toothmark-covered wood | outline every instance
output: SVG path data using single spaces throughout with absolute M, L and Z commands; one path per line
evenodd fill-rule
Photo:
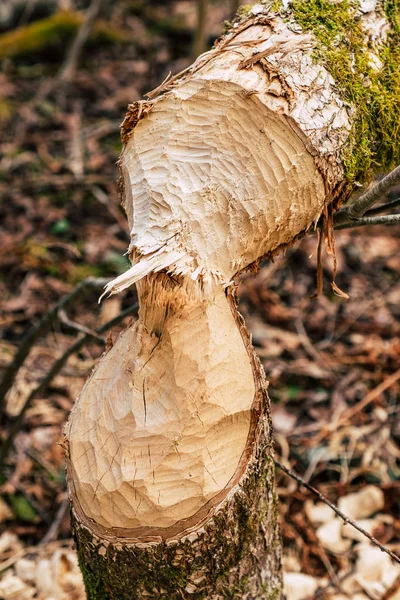
M 122 197 L 129 224 L 131 268 L 108 285 L 105 293 L 118 293 L 136 282 L 140 307 L 138 321 L 128 328 L 103 357 L 83 389 L 66 427 L 67 471 L 75 536 L 89 599 L 260 599 L 277 600 L 282 597 L 278 512 L 275 492 L 269 405 L 265 376 L 235 302 L 235 277 L 246 268 L 255 269 L 263 256 L 272 256 L 309 231 L 327 209 L 347 196 L 355 182 L 345 171 L 357 111 L 319 54 L 320 30 L 300 26 L 295 15 L 304 25 L 307 6 L 296 0 L 293 5 L 265 2 L 253 6 L 236 21 L 211 51 L 201 55 L 193 65 L 149 94 L 147 100 L 131 104 L 121 129 L 124 147 L 120 160 Z M 378 59 L 389 28 L 379 4 L 364 3 L 356 24 L 360 42 L 365 45 L 365 73 L 385 68 Z M 354 10 L 343 1 L 343 10 Z

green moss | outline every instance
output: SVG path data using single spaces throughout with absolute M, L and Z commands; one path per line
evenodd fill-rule
M 333 77 L 341 93 L 341 97 L 357 111 L 350 137 L 350 142 L 345 152 L 344 163 L 347 179 L 351 181 L 363 181 L 377 171 L 387 170 L 400 162 L 400 125 L 399 110 L 400 88 L 400 9 L 398 0 L 384 0 L 381 5 L 384 10 L 391 25 L 391 31 L 385 44 L 375 50 L 383 66 L 379 71 L 371 67 L 368 49 L 365 44 L 365 35 L 360 20 L 356 15 L 359 3 L 349 0 L 334 3 L 329 0 L 294 0 L 292 7 L 294 17 L 304 30 L 313 32 L 319 43 L 315 53 L 319 62 L 324 64 Z
M 250 6 L 252 5 L 242 5 L 238 8 L 237 15 L 241 18 L 242 18 L 248 15 L 252 7 Z
M 56 47 L 66 43 L 77 31 L 85 18 L 80 12 L 61 10 L 49 17 L 35 21 L 30 24 L 12 31 L 0 35 L 0 59 L 7 58 L 13 58 L 32 54 L 47 48 Z M 98 21 L 95 25 L 91 34 L 90 39 L 98 41 L 122 41 L 126 40 L 126 35 L 103 21 Z
M 109 596 L 107 595 L 103 585 L 102 580 L 91 571 L 87 566 L 81 551 L 78 551 L 78 560 L 80 569 L 82 573 L 86 591 L 87 600 L 109 600 Z
M 46 46 L 52 46 L 62 42 L 77 30 L 82 21 L 81 17 L 78 13 L 74 13 L 69 11 L 60 11 L 50 17 L 36 21 L 28 25 L 1 35 L 0 38 L 0 59 L 7 57 L 14 57 L 34 52 Z
M 278 600 L 278 598 L 280 598 L 282 590 L 281 591 L 281 587 L 276 587 L 274 590 L 270 591 L 269 592 L 267 589 L 268 595 L 266 598 L 266 600 Z

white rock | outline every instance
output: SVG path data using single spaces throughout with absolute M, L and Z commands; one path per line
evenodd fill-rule
M 306 600 L 309 596 L 314 594 L 318 586 L 318 580 L 308 575 L 297 573 L 284 573 L 283 580 L 284 578 L 284 588 L 287 600 Z
M 400 575 L 400 565 L 393 562 L 389 556 L 378 548 L 369 544 L 364 544 L 357 547 L 358 557 L 356 565 L 355 577 L 364 590 L 369 593 L 374 589 L 382 594 L 389 588 Z
M 322 524 L 334 519 L 335 515 L 334 511 L 327 505 L 321 502 L 314 503 L 310 500 L 305 501 L 305 511 L 307 516 L 313 524 Z
M 341 534 L 342 528 L 342 522 L 338 517 L 323 524 L 317 529 L 316 534 L 324 548 L 336 554 L 340 554 L 346 552 L 351 547 L 352 543 L 349 539 L 344 539 Z
M 10 574 L 5 576 L 0 582 L 0 597 L 4 600 L 30 600 L 34 598 L 35 592 L 34 588 L 28 586 L 18 577 L 14 575 Z
M 375 486 L 370 485 L 355 493 L 347 495 L 339 499 L 338 504 L 339 509 L 347 516 L 354 520 L 367 518 L 383 508 L 384 504 L 384 495 L 381 489 Z
M 25 582 L 30 583 L 34 583 L 36 578 L 36 565 L 35 561 L 25 558 L 20 558 L 15 565 L 15 569 L 17 576 L 21 578 Z

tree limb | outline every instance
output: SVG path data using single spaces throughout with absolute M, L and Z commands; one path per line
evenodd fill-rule
M 375 538 L 369 534 L 366 530 L 361 527 L 354 521 L 343 513 L 338 507 L 331 502 L 318 490 L 312 486 L 291 470 L 275 459 L 274 460 L 276 466 L 301 485 L 318 497 L 318 499 L 328 506 L 343 520 L 345 524 L 349 524 L 365 536 L 375 545 L 380 548 L 380 550 L 386 553 L 394 560 L 398 563 L 400 563 L 400 558 L 383 545 Z
M 398 198 L 397 198 L 392 201 L 379 205 L 369 210 L 366 214 L 367 217 L 375 215 L 378 215 L 387 210 L 399 207 L 400 205 L 400 197 Z
M 360 198 L 353 203 L 339 210 L 335 215 L 335 226 L 360 219 L 373 205 L 377 201 L 393 187 L 400 182 L 400 166 L 398 166 L 387 175 L 378 183 L 361 196 Z
M 208 0 L 197 0 L 197 23 L 194 37 L 193 50 L 193 59 L 197 58 L 197 56 L 202 54 L 206 48 L 206 20 L 207 16 Z
M 335 230 L 339 230 L 358 227 L 372 225 L 389 225 L 396 224 L 400 223 L 400 214 L 393 214 L 391 215 L 385 215 L 373 217 L 368 217 L 360 218 L 356 220 L 344 223 L 337 226 L 335 224 Z

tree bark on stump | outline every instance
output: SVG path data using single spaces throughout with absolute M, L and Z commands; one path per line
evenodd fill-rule
M 128 328 L 104 356 L 83 389 L 66 427 L 67 472 L 72 508 L 72 520 L 79 558 L 89 599 L 277 599 L 282 595 L 277 499 L 275 493 L 269 403 L 264 375 L 235 302 L 235 277 L 246 269 L 256 269 L 261 258 L 273 255 L 307 233 L 322 216 L 329 225 L 332 209 L 351 192 L 357 180 L 365 180 L 372 174 L 374 161 L 386 166 L 396 159 L 396 138 L 382 135 L 396 120 L 388 111 L 384 123 L 377 123 L 381 94 L 390 110 L 398 81 L 398 63 L 391 62 L 394 36 L 398 34 L 392 3 L 297 0 L 289 6 L 267 1 L 245 10 L 211 51 L 200 56 L 189 69 L 167 81 L 141 101 L 130 106 L 122 127 L 121 191 L 131 233 L 131 268 L 108 286 L 105 293 L 116 293 L 137 282 L 140 309 L 138 321 Z M 367 106 L 368 93 L 376 101 Z

